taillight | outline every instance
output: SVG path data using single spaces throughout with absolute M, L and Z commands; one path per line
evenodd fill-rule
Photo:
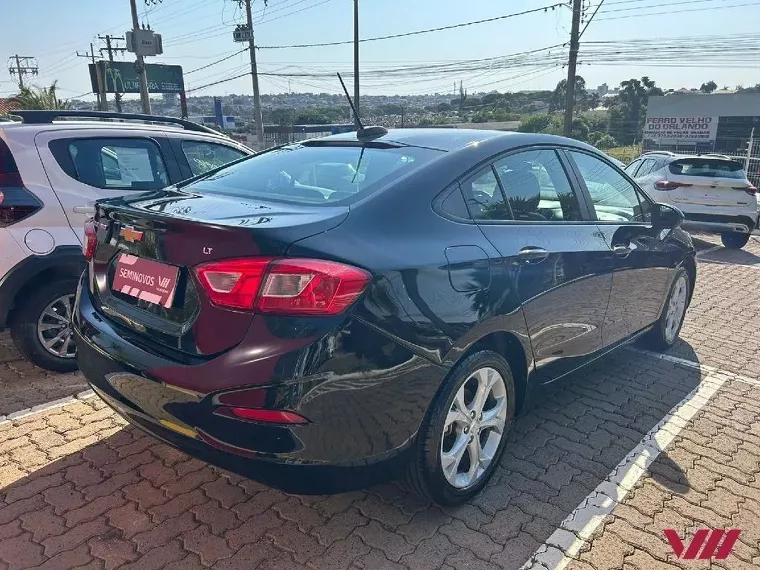
M 745 192 L 751 195 L 757 195 L 758 191 L 758 189 L 754 186 L 750 186 L 746 188 L 744 188 L 744 190 Z
M 272 260 L 268 258 L 252 258 L 244 259 L 226 260 L 205 264 L 195 268 L 196 276 L 212 302 L 220 306 L 248 310 L 252 309 L 267 267 Z
M 95 226 L 95 222 L 93 218 L 90 218 L 85 222 L 84 227 L 83 254 L 88 261 L 93 259 L 97 242 L 97 231 Z
M 296 413 L 284 410 L 278 410 L 254 408 L 230 407 L 220 407 L 215 410 L 215 413 L 229 417 L 251 421 L 264 423 L 285 424 L 295 425 L 308 423 L 307 419 Z
M 667 191 L 674 190 L 681 187 L 691 187 L 693 184 L 688 184 L 675 182 L 671 181 L 660 180 L 655 183 L 655 189 L 662 191 Z
M 196 276 L 213 303 L 225 307 L 255 311 L 259 313 L 289 315 L 336 315 L 348 308 L 365 290 L 372 276 L 364 270 L 336 262 L 311 259 L 290 259 L 251 258 L 212 262 L 195 268 Z
M 266 313 L 327 315 L 335 315 L 342 312 L 358 299 L 369 283 L 371 278 L 370 274 L 363 270 L 335 262 L 306 259 L 281 259 L 271 263 L 254 308 L 259 312 Z

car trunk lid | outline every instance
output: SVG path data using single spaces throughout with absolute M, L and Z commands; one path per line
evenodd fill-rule
M 193 268 L 215 260 L 260 257 L 282 257 L 291 243 L 338 226 L 348 214 L 348 207 L 314 207 L 227 196 L 190 194 L 169 190 L 131 198 L 127 197 L 99 203 L 95 223 L 97 243 L 90 269 L 90 287 L 97 307 L 108 318 L 129 329 L 129 336 L 153 352 L 164 351 L 176 359 L 210 356 L 225 351 L 240 342 L 254 317 L 253 312 L 219 307 L 212 303 L 197 279 Z
M 711 206 L 726 206 L 731 207 L 746 206 L 755 202 L 753 187 L 748 180 L 741 163 L 729 159 L 708 157 L 695 157 L 676 160 L 669 165 L 667 179 L 663 184 L 673 186 L 673 188 L 663 188 L 672 192 L 671 196 L 674 203 L 678 203 Z

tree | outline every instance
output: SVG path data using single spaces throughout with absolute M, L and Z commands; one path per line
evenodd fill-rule
M 519 124 L 518 131 L 521 132 L 536 133 L 541 132 L 551 124 L 551 117 L 546 114 L 536 114 L 528 117 Z
M 460 114 L 462 113 L 467 101 L 467 91 L 463 87 L 462 81 L 460 81 L 459 92 L 459 99 L 455 101 L 458 106 Z M 452 105 L 456 104 L 452 100 Z
M 737 93 L 760 93 L 760 83 L 758 84 L 757 84 L 753 87 L 749 87 L 745 88 L 741 86 L 737 86 L 737 90 L 736 88 Z
M 718 87 L 715 81 L 711 80 L 707 82 L 702 84 L 699 89 L 702 93 L 709 94 L 715 91 Z
M 588 142 L 596 147 L 600 149 L 605 149 L 612 148 L 617 146 L 615 139 L 608 134 L 598 132 L 594 132 Z
M 663 95 L 662 91 L 649 77 L 645 76 L 639 80 L 634 78 L 621 82 L 619 94 L 615 97 L 610 105 L 609 134 L 621 144 L 630 144 L 641 135 L 646 117 L 647 106 L 649 97 Z
M 598 93 L 594 91 L 588 94 L 587 99 L 587 109 L 592 110 L 597 109 L 602 103 L 602 99 Z
M 549 112 L 561 111 L 565 109 L 567 88 L 567 79 L 560 80 L 551 96 L 549 103 Z M 588 107 L 588 94 L 586 90 L 586 83 L 584 78 L 578 75 L 575 80 L 574 103 L 575 110 L 586 110 Z
M 21 110 L 47 110 L 64 109 L 68 108 L 68 103 L 57 98 L 56 94 L 57 86 L 57 82 L 53 82 L 48 88 L 30 87 L 24 87 L 15 95 L 9 99 L 11 108 L 15 108 Z
M 29 86 L 21 88 L 17 94 L 10 98 L 11 105 L 20 109 L 37 110 L 44 110 L 63 109 L 67 108 L 67 103 L 57 98 L 57 82 L 53 82 L 49 87 L 43 87 Z

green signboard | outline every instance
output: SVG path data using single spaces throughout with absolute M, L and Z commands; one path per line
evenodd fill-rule
M 139 75 L 136 70 L 134 62 L 119 62 L 99 61 L 97 65 L 99 66 L 105 93 L 140 93 L 139 80 Z M 182 67 L 173 65 L 146 64 L 148 87 L 149 93 L 181 93 L 184 89 Z M 95 64 L 90 64 L 89 68 L 93 92 L 98 93 L 98 81 Z

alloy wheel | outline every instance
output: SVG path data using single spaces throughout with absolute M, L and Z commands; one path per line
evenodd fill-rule
M 685 275 L 679 275 L 673 289 L 669 302 L 666 315 L 665 326 L 665 339 L 670 344 L 674 342 L 685 312 L 687 299 L 688 287 Z
M 72 293 L 53 300 L 42 312 L 37 323 L 37 333 L 40 342 L 47 352 L 59 358 L 71 359 L 76 357 L 76 349 L 73 338 L 72 319 L 75 297 Z
M 496 455 L 503 437 L 507 413 L 507 391 L 503 376 L 495 368 L 485 367 L 473 372 L 459 388 L 447 414 L 443 430 L 440 452 L 441 464 L 445 478 L 455 488 L 464 489 L 477 483 L 486 471 Z

